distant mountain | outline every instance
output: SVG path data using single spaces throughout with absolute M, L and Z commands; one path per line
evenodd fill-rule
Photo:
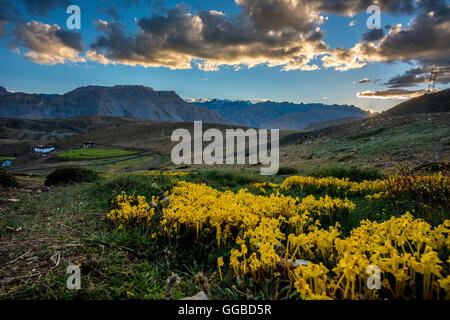
M 0 86 L 0 96 L 9 94 L 9 93 L 5 88 Z
M 450 112 L 450 88 L 441 91 L 429 94 L 426 94 L 422 96 L 408 100 L 408 101 L 401 103 L 386 111 L 381 114 L 383 116 L 399 116 L 413 114 L 422 114 L 431 113 L 446 112 Z
M 261 127 L 285 129 L 303 129 L 311 122 L 318 122 L 337 119 L 347 117 L 357 117 L 362 118 L 367 117 L 371 114 L 354 106 L 342 105 L 326 105 L 318 103 L 312 104 L 298 104 L 286 102 L 275 102 L 269 101 L 256 103 L 254 104 L 249 101 L 242 101 L 220 100 L 215 99 L 209 101 L 193 102 L 194 105 L 205 107 L 218 113 L 224 118 L 230 122 L 253 127 Z
M 187 103 L 173 91 L 155 91 L 151 88 L 143 86 L 116 86 L 112 87 L 88 86 L 76 89 L 63 95 L 51 95 L 16 93 L 11 93 L 0 95 L 0 117 L 9 118 L 37 119 L 50 118 L 57 118 L 61 119 L 85 115 L 96 115 L 130 117 L 155 120 L 176 122 L 200 120 L 211 123 L 227 123 L 218 113 L 203 107 L 197 107 Z
M 331 126 L 335 126 L 344 124 L 362 119 L 359 117 L 344 117 L 346 118 L 335 119 L 337 120 L 332 120 L 317 122 L 312 122 L 308 124 L 305 128 L 305 130 L 316 130 L 326 128 Z
M 343 118 L 359 116 L 361 118 L 369 117 L 369 113 L 354 107 L 344 106 L 335 107 L 334 105 L 329 107 L 324 107 L 320 109 L 313 109 L 303 112 L 295 112 L 284 115 L 274 120 L 266 122 L 261 124 L 262 127 L 270 129 L 295 130 L 305 129 L 311 122 L 318 122 L 317 119 L 321 119 L 323 121 L 333 120 Z

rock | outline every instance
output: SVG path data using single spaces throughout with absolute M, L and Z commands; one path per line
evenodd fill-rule
M 287 259 L 287 264 L 295 268 L 299 267 L 300 266 L 307 266 L 310 262 L 311 261 L 301 259 L 297 259 L 293 261 L 291 260 L 293 259 Z M 286 259 L 282 258 L 281 259 L 279 262 L 279 265 L 283 265 L 286 263 Z
M 443 137 L 440 139 L 440 143 L 445 144 L 450 144 L 450 136 L 446 136 L 448 137 Z
M 152 183 L 151 187 L 159 190 L 163 190 L 162 189 L 158 184 L 154 183 Z
M 200 291 L 200 292 L 193 296 L 182 299 L 180 300 L 209 300 L 209 298 L 205 292 L 204 291 Z
M 19 200 L 21 199 L 19 199 L 12 198 L 7 200 L 10 202 L 16 203 L 21 201 Z
M 25 262 L 33 262 L 38 260 L 38 257 L 37 256 L 33 256 L 31 257 L 30 257 L 26 259 L 25 258 Z

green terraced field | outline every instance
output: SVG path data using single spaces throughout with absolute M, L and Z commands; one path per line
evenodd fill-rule
M 73 149 L 62 153 L 58 155 L 58 158 L 70 160 L 82 160 L 89 159 L 108 158 L 113 157 L 126 156 L 130 155 L 137 154 L 137 152 L 130 151 L 117 149 Z

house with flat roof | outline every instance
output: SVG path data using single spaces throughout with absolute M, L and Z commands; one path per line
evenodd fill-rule
M 35 146 L 33 149 L 35 153 L 39 153 L 44 154 L 49 153 L 55 150 L 54 146 L 50 145 L 42 145 L 38 146 Z
M 95 142 L 91 141 L 86 141 L 88 142 L 84 142 L 83 145 L 83 149 L 87 149 L 91 148 L 95 146 Z

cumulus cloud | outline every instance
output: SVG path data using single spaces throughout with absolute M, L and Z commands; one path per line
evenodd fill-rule
M 357 96 L 361 98 L 384 99 L 409 99 L 421 96 L 427 92 L 427 90 L 416 90 L 396 89 L 388 89 L 384 90 L 370 91 L 357 92 Z
M 253 22 L 258 30 L 272 30 L 276 31 L 283 30 L 286 28 L 291 28 L 294 30 L 308 31 L 314 29 L 320 13 L 319 9 L 320 1 L 305 1 L 273 0 L 266 1 L 256 0 L 236 0 L 236 3 L 242 7 L 246 16 L 248 16 Z
M 189 69 L 194 61 L 203 70 L 212 71 L 223 65 L 244 65 L 250 67 L 260 64 L 266 64 L 270 66 L 282 66 L 284 70 L 314 70 L 319 67 L 310 63 L 315 56 L 326 52 L 327 47 L 322 40 L 323 35 L 319 27 L 321 19 L 318 15 L 314 26 L 308 24 L 296 25 L 301 31 L 290 28 L 279 30 L 258 29 L 248 15 L 241 14 L 234 18 L 230 18 L 218 11 L 204 11 L 192 14 L 187 6 L 179 5 L 168 11 L 167 15 L 157 15 L 142 18 L 136 22 L 140 31 L 136 34 L 126 34 L 126 26 L 115 22 L 97 21 L 97 30 L 103 33 L 92 45 L 89 55 L 110 63 L 118 63 L 130 65 L 153 66 L 163 66 L 174 69 Z
M 374 4 L 374 0 L 360 0 L 358 1 L 350 0 L 256 0 L 236 0 L 236 3 L 240 5 L 244 10 L 245 14 L 251 17 L 259 27 L 274 29 L 282 29 L 286 27 L 291 27 L 295 29 L 302 28 L 303 25 L 307 25 L 311 18 L 321 13 L 326 14 L 334 14 L 352 17 L 358 13 L 365 12 L 369 6 Z M 412 14 L 415 10 L 414 1 L 408 0 L 379 0 L 375 2 L 383 11 L 395 14 Z
M 372 29 L 367 32 L 362 34 L 361 37 L 362 41 L 367 42 L 369 41 L 374 42 L 372 41 L 377 41 L 383 38 L 384 34 L 383 29 Z
M 229 17 L 217 11 L 191 13 L 188 7 L 180 5 L 168 11 L 166 15 L 155 15 L 138 19 L 139 33 L 127 34 L 125 27 L 119 27 L 110 22 L 99 22 L 98 30 L 104 33 L 92 45 L 89 55 L 108 63 L 121 63 L 129 65 L 154 66 L 163 66 L 175 69 L 189 69 L 193 64 L 206 71 L 215 71 L 222 65 L 245 66 L 251 67 L 260 64 L 271 66 L 282 66 L 283 70 L 315 70 L 320 67 L 312 62 L 316 57 L 325 55 L 322 60 L 323 66 L 343 71 L 362 67 L 372 61 L 381 61 L 378 46 L 371 42 L 378 40 L 388 42 L 387 36 L 380 30 L 371 31 L 363 35 L 363 42 L 350 49 L 338 48 L 331 50 L 323 41 L 324 31 L 320 28 L 325 19 L 325 14 L 336 14 L 350 17 L 365 10 L 372 4 L 372 0 L 351 1 L 299 0 L 234 0 L 243 10 L 237 17 Z M 378 4 L 384 11 L 396 14 L 411 13 L 416 10 L 412 0 L 379 0 Z M 386 61 L 392 58 L 386 57 Z
M 15 37 L 14 41 L 9 44 L 13 47 L 21 46 L 27 50 L 24 54 L 26 58 L 36 63 L 51 65 L 61 63 L 68 61 L 75 62 L 85 62 L 85 58 L 80 55 L 84 50 L 81 35 L 78 33 L 61 29 L 58 25 L 50 25 L 34 21 L 23 25 L 19 25 L 14 28 L 13 33 Z
M 450 7 L 444 3 L 446 1 L 426 1 L 420 2 L 423 6 L 420 14 L 405 28 L 401 25 L 392 26 L 386 35 L 378 39 L 379 34 L 366 33 L 362 38 L 368 41 L 362 43 L 358 43 L 353 47 L 348 49 L 342 48 L 336 48 L 330 51 L 330 55 L 324 58 L 324 65 L 328 67 L 333 67 L 337 66 L 338 70 L 347 70 L 364 67 L 368 62 L 393 62 L 397 61 L 408 62 L 412 60 L 416 60 L 423 64 L 435 61 L 446 60 L 450 55 Z M 423 11 L 432 8 L 436 11 Z M 379 40 L 377 44 L 372 41 Z
M 326 68 L 333 68 L 340 71 L 347 71 L 353 69 L 358 69 L 364 67 L 367 63 L 370 60 L 362 54 L 361 49 L 362 44 L 356 44 L 355 46 L 349 49 L 343 48 L 335 48 L 326 53 L 326 55 L 322 57 L 322 65 Z
M 101 9 L 116 21 L 96 21 L 96 27 L 99 34 L 83 55 L 81 36 L 74 33 L 65 33 L 56 26 L 18 25 L 14 30 L 17 42 L 28 51 L 24 54 L 33 61 L 50 64 L 68 61 L 81 61 L 85 58 L 104 64 L 119 64 L 149 67 L 167 67 L 173 69 L 187 69 L 196 66 L 201 70 L 214 71 L 227 64 L 238 70 L 244 66 L 251 67 L 262 64 L 272 67 L 281 67 L 283 71 L 296 70 L 315 70 L 320 68 L 320 60 L 323 67 L 344 71 L 360 68 L 372 62 L 416 62 L 420 66 L 435 64 L 450 56 L 450 9 L 444 0 L 378 0 L 377 4 L 382 8 L 383 13 L 402 14 L 418 14 L 406 27 L 399 25 L 384 30 L 372 30 L 361 35 L 361 41 L 350 48 L 330 48 L 324 41 L 325 30 L 321 28 L 329 13 L 353 18 L 354 15 L 366 11 L 367 7 L 373 4 L 373 0 L 234 0 L 242 9 L 240 13 L 232 17 L 216 10 L 193 12 L 187 5 L 179 5 L 166 11 L 162 0 L 119 0 L 113 4 Z M 139 6 L 143 3 L 159 14 L 136 19 L 138 30 L 130 33 L 125 25 L 118 22 L 120 9 L 134 5 Z M 56 7 L 68 4 L 66 0 L 22 0 L 28 11 L 37 14 L 45 14 Z M 399 88 L 404 78 L 412 76 L 404 74 L 388 81 L 389 88 Z M 0 15 L 0 36 L 9 23 L 2 11 Z M 417 74 L 415 78 L 410 78 L 410 84 L 422 82 L 424 74 Z M 43 37 L 37 37 L 36 32 L 41 27 Z M 52 46 L 49 39 L 56 41 Z

